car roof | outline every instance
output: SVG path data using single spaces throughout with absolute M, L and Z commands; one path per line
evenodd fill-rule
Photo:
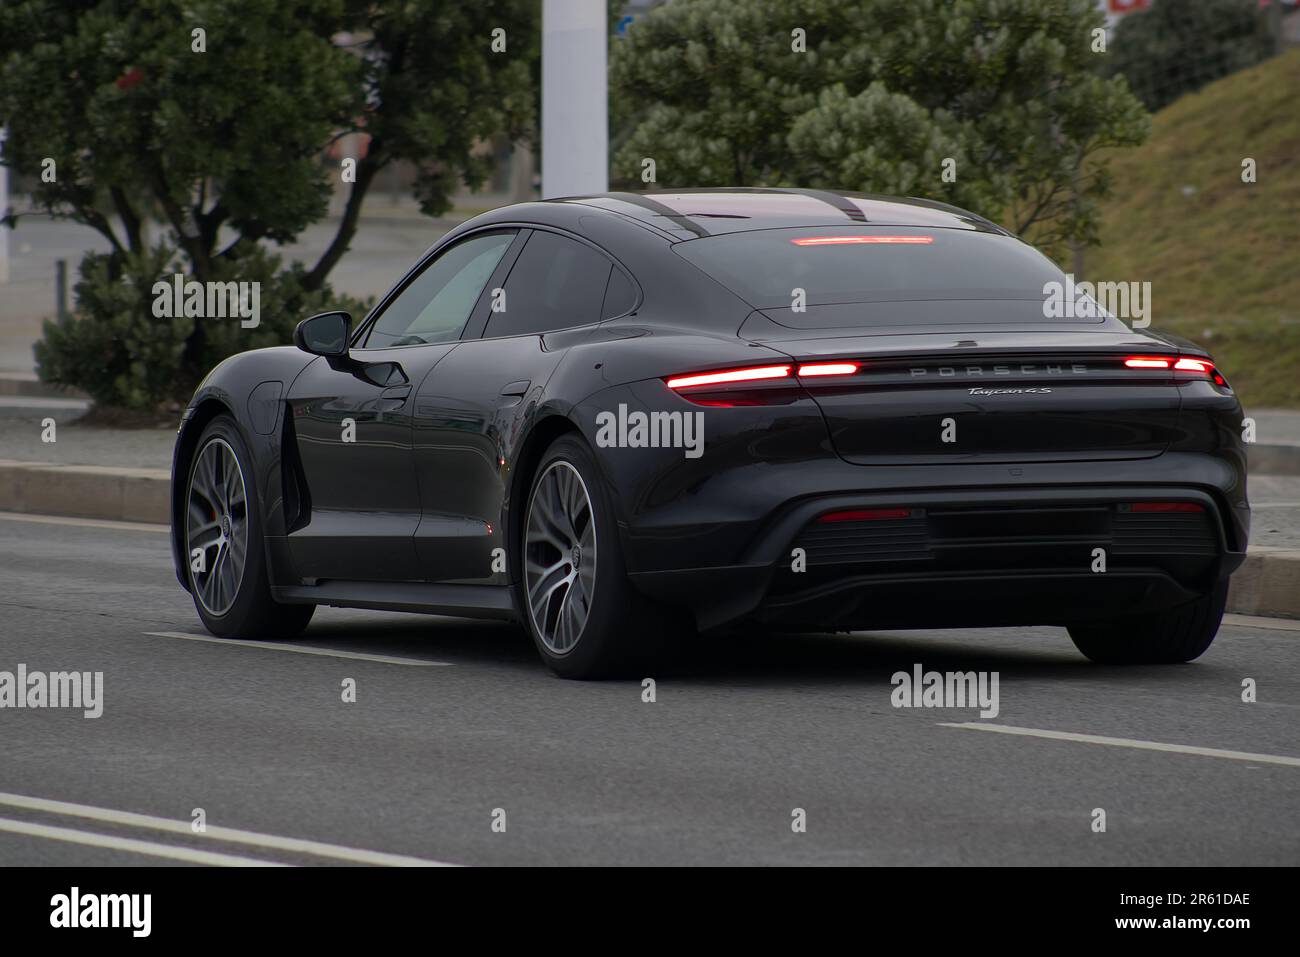
M 878 226 L 916 226 L 932 228 L 953 228 L 1009 234 L 1007 230 L 978 215 L 944 203 L 918 198 L 903 198 L 853 192 L 790 188 L 716 188 L 649 192 L 615 192 L 544 200 L 542 204 L 571 204 L 595 207 L 623 215 L 683 240 L 719 234 L 785 227 L 845 226 L 859 224 Z

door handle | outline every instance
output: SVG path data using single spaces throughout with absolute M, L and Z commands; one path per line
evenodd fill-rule
M 531 384 L 531 380 L 520 380 L 508 384 L 503 387 L 500 392 L 500 396 L 507 396 L 522 397 L 526 392 Z

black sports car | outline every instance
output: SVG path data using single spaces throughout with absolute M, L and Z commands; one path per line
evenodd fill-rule
M 504 207 L 460 225 L 431 248 L 356 328 L 342 312 L 315 316 L 298 325 L 294 346 L 257 350 L 226 359 L 200 385 L 182 419 L 173 462 L 173 546 L 178 576 L 213 634 L 267 638 L 301 632 L 318 604 L 520 620 L 553 670 L 571 678 L 610 674 L 651 659 L 686 634 L 732 624 L 802 630 L 1043 624 L 1065 625 L 1082 653 L 1099 662 L 1183 662 L 1203 653 L 1219 628 L 1230 573 L 1244 561 L 1249 523 L 1239 401 L 1211 359 L 1193 344 L 1129 327 L 1104 310 L 1048 308 L 1045 291 L 1067 278 L 1043 255 L 985 218 L 937 202 L 796 189 L 737 189 L 578 197 Z

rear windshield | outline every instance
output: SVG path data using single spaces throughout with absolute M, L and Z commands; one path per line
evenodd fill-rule
M 1041 253 L 1017 239 L 999 234 L 952 228 L 863 226 L 757 230 L 703 238 L 677 243 L 673 250 L 757 308 L 789 307 L 800 289 L 807 305 L 916 300 L 995 299 L 1043 300 L 1045 282 L 1063 282 L 1063 273 Z

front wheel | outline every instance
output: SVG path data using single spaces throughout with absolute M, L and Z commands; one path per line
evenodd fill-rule
M 1068 631 L 1077 648 L 1092 661 L 1105 664 L 1182 663 L 1196 659 L 1207 650 L 1217 634 L 1226 603 L 1229 582 L 1225 579 L 1208 592 L 1188 603 L 1163 613 L 1117 617 L 1112 619 L 1069 626 Z
M 190 591 L 197 611 L 208 631 L 221 637 L 271 638 L 296 636 L 307 626 L 314 612 L 315 605 L 285 605 L 272 600 L 264 550 L 262 521 L 250 454 L 233 419 L 224 415 L 215 417 L 202 432 L 189 472 L 185 503 L 184 536 Z
M 519 583 L 521 611 L 541 657 L 555 673 L 568 678 L 595 678 L 631 674 L 635 668 L 651 668 L 661 662 L 688 626 L 682 619 L 634 590 L 627 578 L 614 515 L 591 453 L 577 437 L 563 436 L 553 443 L 542 458 L 531 487 L 522 530 L 522 572 Z

